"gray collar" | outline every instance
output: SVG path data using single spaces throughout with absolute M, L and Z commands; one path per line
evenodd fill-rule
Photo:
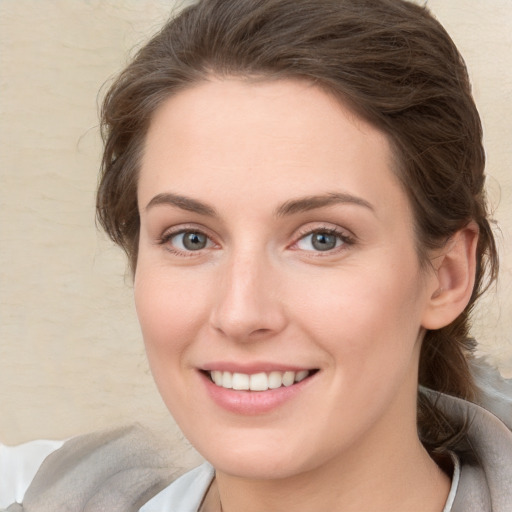
M 445 413 L 455 427 L 462 427 L 466 421 L 469 426 L 467 440 L 478 464 L 467 463 L 462 459 L 460 478 L 456 495 L 450 512 L 511 512 L 512 508 L 512 433 L 503 422 L 486 410 L 479 406 L 461 399 L 427 390 L 421 390 L 435 400 L 441 411 Z

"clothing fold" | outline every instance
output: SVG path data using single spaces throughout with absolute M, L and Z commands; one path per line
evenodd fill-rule
M 27 491 L 22 504 L 14 504 L 5 509 L 9 512 L 137 512 L 141 506 L 172 482 L 176 476 L 173 472 L 168 449 L 147 430 L 139 425 L 132 425 L 127 427 L 80 436 L 69 441 L 45 459 Z

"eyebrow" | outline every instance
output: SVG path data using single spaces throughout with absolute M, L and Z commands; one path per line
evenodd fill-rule
M 308 211 L 319 208 L 326 207 L 338 204 L 351 204 L 364 207 L 374 212 L 374 207 L 366 200 L 348 193 L 336 192 L 332 192 L 326 194 L 316 195 L 290 200 L 281 205 L 275 212 L 276 216 L 280 217 Z
M 152 207 L 159 205 L 168 205 L 177 207 L 184 210 L 189 211 L 210 217 L 217 216 L 216 210 L 210 206 L 200 201 L 181 195 L 170 193 L 160 193 L 152 198 L 145 208 L 147 210 Z
M 277 208 L 273 214 L 277 217 L 281 217 L 291 215 L 338 204 L 351 204 L 364 207 L 374 212 L 373 206 L 366 200 L 348 193 L 334 192 L 324 194 L 308 196 L 287 201 Z M 218 216 L 217 211 L 212 207 L 202 202 L 192 198 L 168 192 L 166 193 L 161 193 L 153 197 L 147 205 L 146 210 L 158 205 L 168 205 L 203 215 L 213 217 Z

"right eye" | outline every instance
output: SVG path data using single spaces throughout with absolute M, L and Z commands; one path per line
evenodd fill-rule
M 214 245 L 207 235 L 197 230 L 185 230 L 175 233 L 170 233 L 162 238 L 161 243 L 169 245 L 171 251 L 179 253 L 184 253 L 198 251 L 208 248 Z
M 341 246 L 344 242 L 341 235 L 335 232 L 318 230 L 302 237 L 297 243 L 297 248 L 308 251 L 314 251 L 325 252 L 330 251 Z

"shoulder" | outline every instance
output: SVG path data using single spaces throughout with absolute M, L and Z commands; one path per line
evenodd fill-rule
M 458 417 L 467 419 L 468 423 L 467 439 L 473 453 L 473 461 L 462 461 L 459 486 L 453 508 L 453 512 L 509 512 L 512 499 L 512 433 L 506 425 L 498 418 L 480 406 L 463 401 L 455 403 L 451 399 L 450 404 L 452 409 Z
M 496 397 L 500 406 L 497 410 L 491 396 L 487 392 L 481 403 L 487 408 L 458 398 L 426 390 L 422 391 L 430 396 L 449 419 L 455 429 L 467 427 L 466 441 L 471 450 L 471 460 L 461 455 L 461 472 L 456 495 L 451 512 L 510 512 L 510 504 L 512 500 L 512 433 L 510 429 L 512 425 L 512 409 L 510 409 L 510 396 Z M 504 381 L 502 390 L 511 384 Z M 494 414 L 499 413 L 500 419 Z M 493 413 L 486 409 L 491 409 Z
M 118 429 L 90 434 L 71 439 L 45 459 L 27 490 L 23 499 L 22 505 L 15 510 L 36 510 L 40 512 L 54 512 L 61 509 L 70 512 L 90 510 L 109 510 L 109 512 L 138 512 L 141 506 L 166 487 L 177 477 L 170 462 L 172 458 L 166 446 L 147 430 L 137 424 Z

